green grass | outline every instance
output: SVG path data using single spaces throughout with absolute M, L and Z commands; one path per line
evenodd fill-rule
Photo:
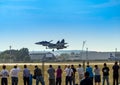
M 18 85 L 23 85 L 23 65 L 19 65 L 17 66 L 21 68 L 21 70 L 19 74 L 19 78 Z M 50 65 L 45 65 L 44 69 L 45 67 L 44 75 L 45 85 L 50 85 L 47 83 L 49 83 L 48 79 L 48 75 L 47 70 L 49 66 Z M 112 65 L 108 65 L 109 69 L 110 67 L 110 72 L 109 72 L 110 74 L 109 79 L 110 79 L 110 83 L 111 85 L 113 80 L 112 79 Z M 31 73 L 33 74 L 34 70 L 34 65 L 28 65 L 28 69 L 29 68 Z M 63 72 L 62 77 L 62 85 L 65 85 L 65 72 Z M 14 66 L 7 66 L 7 70 L 10 71 L 13 67 Z M 63 70 L 64 70 L 64 66 L 67 65 L 62 63 L 60 64 L 62 69 Z M 80 82 L 78 80 L 78 75 L 76 71 L 76 83 Z M 7 85 L 11 85 L 11 77 L 8 78 L 8 82 L 9 84 Z M 103 66 L 104 65 L 99 65 L 96 63 L 100 68 L 102 70 Z M 57 69 L 57 66 L 59 65 L 55 65 L 54 63 L 53 68 Z M 76 67 L 77 69 L 77 65 L 76 64 L 80 64 L 79 63 L 75 63 L 75 68 Z M 35 81 L 33 78 L 33 85 L 35 85 Z M 38 64 L 39 67 L 42 68 L 41 65 L 42 64 Z M 2 70 L 2 66 L 0 66 L 0 72 Z M 74 66 L 74 63 L 66 63 L 69 64 L 73 64 Z M 101 72 L 101 80 L 102 78 L 102 71 Z M 93 67 L 94 69 L 94 65 L 90 65 Z M 1 80 L 0 79 L 0 81 L 1 81 Z

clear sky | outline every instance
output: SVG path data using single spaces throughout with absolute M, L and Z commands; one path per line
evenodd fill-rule
M 44 40 L 49 40 L 47 41 L 53 40 L 53 43 L 56 43 L 58 39 L 59 40 L 63 39 L 63 38 L 69 43 L 69 47 L 67 49 L 81 50 L 83 41 L 86 40 L 85 48 L 88 48 L 88 50 L 101 51 L 115 51 L 115 47 L 119 52 L 120 50 L 120 0 L 0 0 L 0 51 L 2 51 L 8 49 L 9 49 L 10 44 L 11 45 L 13 49 L 19 49 L 23 47 L 30 48 L 28 49 L 32 51 L 45 50 L 45 47 L 36 45 L 33 43 Z

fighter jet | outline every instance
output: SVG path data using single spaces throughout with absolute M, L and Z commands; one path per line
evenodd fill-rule
M 39 45 L 46 46 L 46 50 L 47 48 L 50 44 L 53 44 L 51 42 L 54 40 L 49 40 L 51 41 L 46 41 L 36 42 L 35 44 Z
M 52 50 L 53 52 L 55 48 L 56 49 L 58 49 L 56 50 L 63 49 L 69 47 L 64 45 L 68 44 L 64 42 L 66 41 L 63 39 L 61 41 L 57 41 L 57 43 L 53 44 L 55 43 L 51 43 L 52 41 L 52 40 L 48 42 L 49 41 L 43 41 L 35 43 L 36 44 L 46 46 L 46 49 L 54 49 Z
M 50 49 L 53 49 L 54 52 L 54 49 L 58 49 L 57 50 L 66 48 L 69 47 L 64 45 L 66 44 L 59 42 L 60 43 L 57 42 L 56 44 L 52 44 L 48 45 L 49 50 Z
M 114 56 L 111 52 L 110 54 L 110 57 L 108 59 L 113 61 L 117 61 L 120 60 L 120 57 L 118 57 Z

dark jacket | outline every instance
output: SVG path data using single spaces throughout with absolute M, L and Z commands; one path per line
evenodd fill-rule
M 119 66 L 117 65 L 115 65 L 112 67 L 113 71 L 113 77 L 119 77 Z
M 91 79 L 88 77 L 87 77 L 81 81 L 80 84 L 81 85 L 93 85 Z
M 36 68 L 34 71 L 34 75 L 37 76 L 42 76 L 42 73 L 40 68 Z
M 104 67 L 102 70 L 103 74 L 103 76 L 109 76 L 109 68 L 108 67 Z

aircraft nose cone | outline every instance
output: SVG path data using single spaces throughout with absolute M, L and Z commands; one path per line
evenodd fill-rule
M 39 42 L 34 43 L 37 44 L 39 44 Z

